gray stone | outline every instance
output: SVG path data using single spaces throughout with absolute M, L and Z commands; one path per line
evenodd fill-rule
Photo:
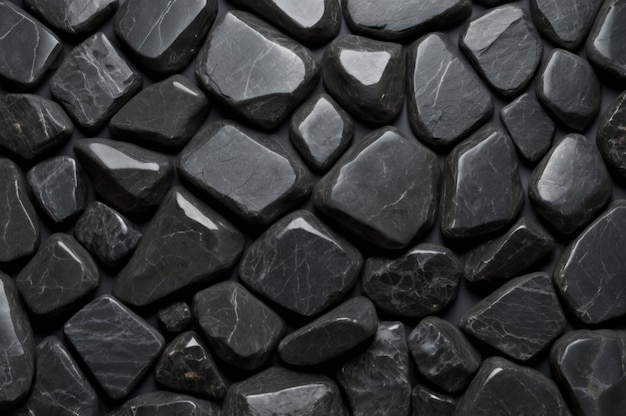
M 605 161 L 613 171 L 623 178 L 626 178 L 626 91 L 618 96 L 608 107 L 603 114 L 599 122 L 596 141 L 597 146 Z
M 160 325 L 167 333 L 172 334 L 180 333 L 188 328 L 192 323 L 192 315 L 191 310 L 187 304 L 187 303 L 181 301 L 159 310 L 157 316 Z
M 216 404 L 187 395 L 177 394 L 165 391 L 155 391 L 132 398 L 125 403 L 119 408 L 108 413 L 108 416 L 141 416 L 145 415 L 156 416 L 176 416 L 180 415 L 189 416 L 221 416 L 220 407 Z
M 454 398 L 434 391 L 422 385 L 418 385 L 413 389 L 412 396 L 412 416 L 451 416 L 455 410 L 456 404 Z
M 110 17 L 114 14 L 118 6 L 118 0 L 24 0 L 25 4 L 38 15 L 48 24 L 54 28 L 67 33 L 71 35 L 80 34 L 92 31 L 102 24 Z
M 604 0 L 531 0 L 530 2 L 532 15 L 534 22 L 541 33 L 549 40 L 559 46 L 572 50 L 577 49 L 584 41 Z
M 626 35 L 625 25 L 623 23 L 626 19 L 626 3 L 622 0 L 610 0 L 604 2 L 597 19 L 592 29 L 587 42 L 587 58 L 600 69 L 613 77 L 623 81 L 626 80 L 626 47 L 622 41 Z

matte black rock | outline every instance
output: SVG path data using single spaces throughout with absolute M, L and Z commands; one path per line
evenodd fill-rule
M 72 35 L 80 34 L 92 31 L 98 27 L 114 14 L 118 6 L 118 0 L 24 0 L 24 3 L 47 23 L 52 27 Z
M 626 92 L 623 92 L 611 103 L 602 115 L 599 122 L 596 139 L 597 146 L 605 161 L 613 171 L 623 178 L 626 178 Z
M 434 416 L 451 416 L 456 408 L 456 403 L 453 397 L 442 394 L 428 388 L 423 385 L 418 385 L 413 389 L 412 396 L 412 407 L 413 411 L 412 416 L 421 416 L 425 415 Z
M 145 415 L 172 416 L 182 415 L 189 416 L 220 416 L 220 408 L 217 404 L 186 395 L 173 393 L 166 391 L 156 391 L 135 397 L 129 400 L 117 409 L 109 413 L 108 416 L 132 416 Z
M 362 288 L 363 292 L 379 309 L 395 315 L 416 318 L 433 314 L 442 310 L 456 298 L 459 282 L 462 275 L 462 267 L 461 262 L 453 252 L 445 247 L 429 244 L 420 244 L 399 258 L 393 259 L 378 257 L 371 257 L 367 259 L 363 273 Z
M 304 100 L 317 84 L 319 71 L 319 65 L 310 51 L 261 20 L 250 14 L 239 11 L 230 11 L 216 21 L 196 61 L 196 75 L 205 88 L 223 103 L 231 108 L 244 119 L 265 129 L 272 129 L 278 126 L 297 105 Z M 232 44 L 240 45 L 234 51 Z
M 401 44 L 378 41 L 355 35 L 342 35 L 331 43 L 325 50 L 322 62 L 322 73 L 324 85 L 333 97 L 356 118 L 366 123 L 385 124 L 395 119 L 403 108 L 405 89 L 405 57 Z
M 572 50 L 577 49 L 584 41 L 592 26 L 599 9 L 604 0 L 530 0 L 531 10 L 533 19 L 540 32 L 549 40 L 559 46 Z
M 587 58 L 600 69 L 613 77 L 623 81 L 626 80 L 626 46 L 622 41 L 626 35 L 626 31 L 623 22 L 626 21 L 626 3 L 622 0 L 610 0 L 604 2 L 599 14 L 587 41 Z
M 434 224 L 439 197 L 440 171 L 436 155 L 413 139 L 406 139 L 400 131 L 393 127 L 385 127 L 375 131 L 360 140 L 346 152 L 329 172 L 317 183 L 314 194 L 314 203 L 317 208 L 356 236 L 380 247 L 397 249 L 405 247 L 415 238 L 422 236 Z
M 192 314 L 190 309 L 186 302 L 180 301 L 159 310 L 156 316 L 161 327 L 166 333 L 173 334 L 177 334 L 187 329 L 192 323 Z

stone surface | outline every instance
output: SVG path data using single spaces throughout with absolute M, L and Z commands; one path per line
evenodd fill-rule
M 441 230 L 444 236 L 454 238 L 476 237 L 500 230 L 510 224 L 520 212 L 524 202 L 524 196 L 519 173 L 517 156 L 512 141 L 502 128 L 490 123 L 453 149 L 447 157 L 443 178 Z
M 445 320 L 432 316 L 421 320 L 408 337 L 408 346 L 417 366 L 419 372 L 427 379 L 439 387 L 450 393 L 458 393 L 464 389 L 480 366 L 482 358 L 457 327 Z
M 286 336 L 280 343 L 278 347 L 280 358 L 287 364 L 311 366 L 316 365 L 337 357 L 353 349 L 371 337 L 375 335 L 378 325 L 378 320 L 374 305 L 365 297 L 355 297 L 344 302 L 330 311 Z
M 121 5 L 115 16 L 114 23 L 115 33 L 122 43 L 126 45 L 135 58 L 151 71 L 162 73 L 178 72 L 185 68 L 192 59 L 200 47 L 217 14 L 218 0 L 128 0 Z
M 103 33 L 98 32 L 85 40 L 73 49 L 66 57 L 63 62 L 50 80 L 50 89 L 52 94 L 76 121 L 79 125 L 88 130 L 95 131 L 101 129 L 112 115 L 128 101 L 141 88 L 142 78 L 120 55 Z
M 259 19 L 245 12 L 231 10 L 216 21 L 196 61 L 196 76 L 209 92 L 243 118 L 265 129 L 274 129 L 313 89 L 318 82 L 319 66 L 310 51 Z M 236 50 L 232 50 L 231 44 L 241 45 Z
M 596 139 L 597 146 L 609 168 L 616 172 L 621 178 L 626 178 L 626 92 L 623 92 L 610 104 L 603 114 L 599 122 Z
M 113 117 L 110 122 L 110 130 L 114 136 L 125 140 L 139 143 L 148 147 L 163 148 L 169 150 L 179 150 L 188 142 L 206 119 L 209 113 L 209 101 L 201 90 L 192 82 L 182 75 L 175 75 L 167 79 L 149 86 L 130 99 Z
M 116 12 L 118 5 L 118 0 L 24 0 L 24 3 L 47 23 L 52 27 L 67 33 L 71 35 L 80 34 L 93 31 Z
M 385 124 L 394 120 L 403 108 L 405 89 L 405 57 L 401 44 L 378 41 L 355 35 L 342 35 L 333 41 L 325 50 L 322 62 L 322 73 L 324 85 L 333 97 L 349 112 L 358 119 L 367 123 L 380 124 Z
M 113 288 L 114 295 L 125 302 L 137 306 L 147 305 L 188 287 L 208 282 L 230 269 L 238 259 L 243 249 L 244 237 L 232 224 L 182 187 L 173 187 L 168 193 L 145 232 L 132 258 L 118 275 Z M 150 291 L 143 290 L 150 286 Z
M 391 259 L 380 257 L 370 257 L 366 261 L 362 279 L 362 290 L 365 295 L 370 298 L 379 309 L 392 314 L 407 317 L 416 318 L 426 316 L 441 311 L 456 298 L 459 282 L 462 275 L 462 266 L 460 261 L 452 251 L 444 247 L 430 244 L 420 244 L 402 256 L 395 259 Z
M 493 110 L 493 100 L 489 91 L 470 66 L 461 58 L 460 54 L 443 33 L 432 33 L 421 38 L 408 47 L 408 94 L 409 122 L 416 136 L 421 140 L 432 146 L 445 148 L 450 147 L 491 117 Z
M 325 172 L 332 166 L 349 145 L 354 135 L 354 124 L 350 116 L 327 94 L 321 94 L 306 102 L 293 114 L 289 126 L 289 135 L 294 146 L 310 167 L 316 171 Z
M 543 350 L 565 330 L 565 317 L 561 308 L 550 276 L 542 271 L 513 279 L 476 304 L 464 314 L 460 321 L 459 326 L 466 332 L 500 351 L 508 356 L 521 361 L 529 360 Z
M 143 415 L 160 416 L 174 416 L 178 415 L 193 416 L 220 416 L 220 407 L 216 404 L 190 396 L 163 391 L 156 391 L 135 397 L 129 400 L 117 409 L 109 413 L 108 416 L 139 416 Z
M 601 88 L 597 77 L 587 60 L 562 49 L 554 49 L 544 62 L 536 82 L 536 92 L 539 99 L 542 103 L 555 117 L 569 128 L 578 131 L 586 130 L 592 123 L 600 109 L 601 99 Z
M 531 0 L 530 2 L 532 15 L 534 22 L 541 33 L 549 40 L 559 46 L 573 50 L 578 48 L 584 41 L 591 28 L 598 11 L 604 0 Z
M 181 301 L 159 310 L 157 316 L 160 325 L 167 333 L 174 334 L 179 333 L 187 329 L 192 323 L 192 315 L 191 310 L 187 304 L 187 303 Z
M 352 288 L 358 278 L 364 259 L 359 251 L 310 212 L 302 210 L 291 213 L 275 223 L 260 236 L 247 250 L 239 266 L 239 274 L 242 281 L 255 292 L 293 312 L 308 317 L 316 315 L 339 302 Z
M 538 213 L 560 232 L 567 234 L 571 234 L 587 224 L 600 212 L 612 195 L 612 182 L 601 156 L 594 145 L 587 140 L 584 136 L 576 134 L 570 134 L 561 139 L 542 160 L 531 175 L 528 186 L 530 199 Z M 579 174 L 584 171 L 584 175 Z
M 164 341 L 160 334 L 140 317 L 109 295 L 104 295 L 92 301 L 66 322 L 64 326 L 65 335 L 74 348 L 107 395 L 114 399 L 121 399 L 128 395 L 148 370 L 163 348 Z
M 310 193 L 313 183 L 313 178 L 299 157 L 276 136 L 256 132 L 231 121 L 219 121 L 211 124 L 196 135 L 179 156 L 178 171 L 183 178 L 235 213 L 248 222 L 267 225 L 302 202 Z
M 606 73 L 622 81 L 626 80 L 626 48 L 622 41 L 626 35 L 626 31 L 624 23 L 626 20 L 626 3 L 622 0 L 610 0 L 604 2 L 597 19 L 592 29 L 587 42 L 587 56 L 590 61 Z
M 413 389 L 412 396 L 412 407 L 413 411 L 412 416 L 422 416 L 426 415 L 431 416 L 451 416 L 455 410 L 456 404 L 454 398 L 434 391 L 422 385 L 418 385 Z
M 227 281 L 212 286 L 199 292 L 194 296 L 193 305 L 194 313 L 213 350 L 222 360 L 231 365 L 247 371 L 256 370 L 265 364 L 274 350 L 285 330 L 285 325 L 283 321 L 277 314 L 251 294 L 241 285 L 235 282 Z
M 385 127 L 375 131 L 360 140 L 346 152 L 329 172 L 317 183 L 314 194 L 314 203 L 317 208 L 356 236 L 379 247 L 397 249 L 405 247 L 415 238 L 422 236 L 434 224 L 439 197 L 440 172 L 436 155 L 413 139 L 406 139 L 399 130 L 393 127 Z

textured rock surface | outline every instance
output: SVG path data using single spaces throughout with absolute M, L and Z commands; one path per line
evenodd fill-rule
M 108 416 L 137 416 L 141 415 L 168 416 L 182 415 L 189 416 L 220 416 L 220 407 L 216 404 L 190 396 L 163 391 L 156 391 L 135 397 L 129 400 L 117 409 L 109 413 Z
M 192 315 L 191 310 L 187 304 L 187 303 L 181 301 L 168 306 L 158 311 L 157 318 L 160 325 L 165 331 L 166 333 L 173 334 L 179 333 L 187 329 L 192 323 Z
M 533 19 L 539 30 L 546 38 L 559 46 L 569 49 L 577 49 L 584 41 L 588 33 L 591 28 L 603 0 L 530 0 Z
M 110 16 L 114 14 L 118 6 L 118 0 L 24 0 L 24 3 L 47 23 L 54 28 L 61 30 L 71 35 L 80 34 L 92 31 L 105 22 Z
M 623 92 L 610 104 L 603 114 L 599 122 L 596 141 L 597 146 L 605 161 L 613 171 L 619 174 L 622 178 L 626 178 L 626 92 Z
M 456 404 L 454 398 L 434 391 L 422 385 L 418 385 L 413 389 L 412 396 L 412 416 L 421 416 L 425 415 L 432 416 L 451 416 L 455 410 Z
M 589 60 L 602 70 L 614 77 L 622 80 L 626 80 L 626 47 L 622 41 L 626 34 L 625 24 L 623 24 L 626 19 L 626 3 L 621 0 L 609 0 L 604 3 L 587 41 L 587 56 Z

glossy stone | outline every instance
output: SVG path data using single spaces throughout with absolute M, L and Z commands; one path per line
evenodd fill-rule
M 461 57 L 458 51 L 442 33 L 432 33 L 421 38 L 408 47 L 408 84 L 409 122 L 416 136 L 427 144 L 437 147 L 450 147 L 491 117 L 493 110 L 493 102 L 490 92 L 473 70 Z
M 107 395 L 114 399 L 121 399 L 129 394 L 148 370 L 163 348 L 164 340 L 160 334 L 140 317 L 109 295 L 104 295 L 89 303 L 64 324 L 64 333 L 67 338 Z
M 601 99 L 601 89 L 598 79 L 589 63 L 584 59 L 567 51 L 560 49 L 554 49 L 541 68 L 536 85 L 536 92 L 539 99 L 546 108 L 559 120 L 569 128 L 578 131 L 586 130 L 592 123 L 600 109 Z
M 415 318 L 426 316 L 441 311 L 456 298 L 459 283 L 462 273 L 462 266 L 460 261 L 452 251 L 444 247 L 430 244 L 420 244 L 399 258 L 393 259 L 378 257 L 371 257 L 367 259 L 363 273 L 362 288 L 364 294 L 373 301 L 378 308 L 386 312 L 396 315 Z
M 109 413 L 108 416 L 138 416 L 142 415 L 161 416 L 175 416 L 179 415 L 192 416 L 220 416 L 220 407 L 216 404 L 190 396 L 181 394 L 177 394 L 166 391 L 155 391 L 138 396 L 129 400 L 117 409 Z
M 174 75 L 166 80 L 153 84 L 143 90 L 129 100 L 115 115 L 110 122 L 110 130 L 113 135 L 124 140 L 138 143 L 149 147 L 162 148 L 170 150 L 179 150 L 188 142 L 206 119 L 209 113 L 209 102 L 205 95 L 194 83 L 182 75 Z
M 474 237 L 497 231 L 509 225 L 518 214 L 524 204 L 524 196 L 519 173 L 517 156 L 511 140 L 502 128 L 490 123 L 453 149 L 447 158 L 443 178 L 441 230 L 445 237 L 458 238 Z
M 230 11 L 216 21 L 196 61 L 196 76 L 209 92 L 245 119 L 265 129 L 274 129 L 312 90 L 318 82 L 319 66 L 310 51 L 259 19 L 250 14 L 239 11 Z M 240 45 L 233 51 L 232 44 Z
M 605 161 L 613 171 L 623 178 L 626 178 L 626 92 L 623 92 L 610 104 L 603 114 L 599 122 L 596 139 L 597 146 Z
M 379 247 L 397 249 L 405 247 L 415 238 L 422 236 L 434 223 L 439 197 L 440 172 L 436 155 L 413 139 L 406 139 L 399 130 L 393 127 L 385 127 L 375 131 L 360 140 L 345 153 L 335 165 L 317 184 L 314 193 L 314 203 L 317 208 L 356 236 Z
M 530 0 L 531 10 L 533 19 L 540 32 L 549 40 L 559 46 L 573 50 L 578 48 L 584 41 L 604 0 Z
M 531 175 L 528 186 L 530 199 L 538 213 L 559 231 L 566 234 L 573 233 L 590 222 L 602 209 L 611 197 L 612 191 L 612 182 L 601 156 L 595 147 L 584 136 L 576 134 L 570 134 L 561 139 L 542 160 Z
M 280 343 L 278 347 L 280 358 L 288 364 L 309 366 L 316 365 L 337 357 L 353 349 L 371 337 L 375 335 L 378 325 L 378 320 L 374 305 L 365 297 L 355 297 L 344 302 L 330 311 L 286 336 Z
M 622 80 L 626 80 L 626 47 L 622 41 L 626 35 L 626 31 L 624 23 L 626 20 L 626 3 L 622 0 L 610 0 L 605 1 L 601 9 L 587 41 L 587 56 L 589 60 L 599 68 L 614 77 Z
M 158 311 L 157 317 L 160 325 L 166 332 L 172 334 L 179 333 L 187 329 L 192 323 L 192 317 L 191 310 L 187 304 L 187 303 L 181 301 L 173 304 Z
M 247 291 L 244 287 L 235 282 L 227 281 L 212 286 L 199 292 L 194 296 L 193 305 L 194 313 L 213 350 L 222 360 L 231 365 L 249 371 L 256 370 L 267 362 L 286 329 L 283 321 L 277 314 Z
M 24 0 L 25 4 L 45 21 L 49 25 L 54 28 L 65 32 L 71 35 L 80 34 L 92 31 L 102 24 L 117 10 L 118 4 L 118 0 Z
M 401 44 L 378 41 L 355 35 L 342 35 L 331 43 L 325 50 L 322 62 L 322 73 L 324 85 L 333 97 L 356 118 L 367 123 L 382 124 L 388 123 L 395 119 L 403 108 L 405 85 L 405 56 Z
M 299 153 L 311 168 L 317 171 L 325 172 L 332 166 L 348 146 L 353 138 L 354 130 L 354 123 L 348 114 L 327 94 L 321 94 L 306 102 L 294 113 L 289 125 L 289 133 L 292 143 Z
M 418 385 L 413 389 L 412 396 L 412 416 L 451 416 L 455 410 L 456 404 L 454 398 L 434 391 L 422 385 Z
M 52 94 L 76 121 L 83 128 L 94 131 L 101 129 L 112 115 L 118 110 L 141 88 L 142 78 L 120 55 L 103 33 L 98 32 L 87 39 L 77 46 L 68 54 L 59 68 L 50 80 L 50 89 Z
M 243 250 L 244 237 L 233 225 L 199 199 L 181 187 L 174 187 L 168 193 L 145 232 L 132 258 L 118 275 L 113 288 L 114 295 L 125 302 L 137 306 L 147 305 L 192 285 L 197 285 L 208 282 L 224 273 L 234 265 Z M 143 290 L 150 286 L 150 291 Z

